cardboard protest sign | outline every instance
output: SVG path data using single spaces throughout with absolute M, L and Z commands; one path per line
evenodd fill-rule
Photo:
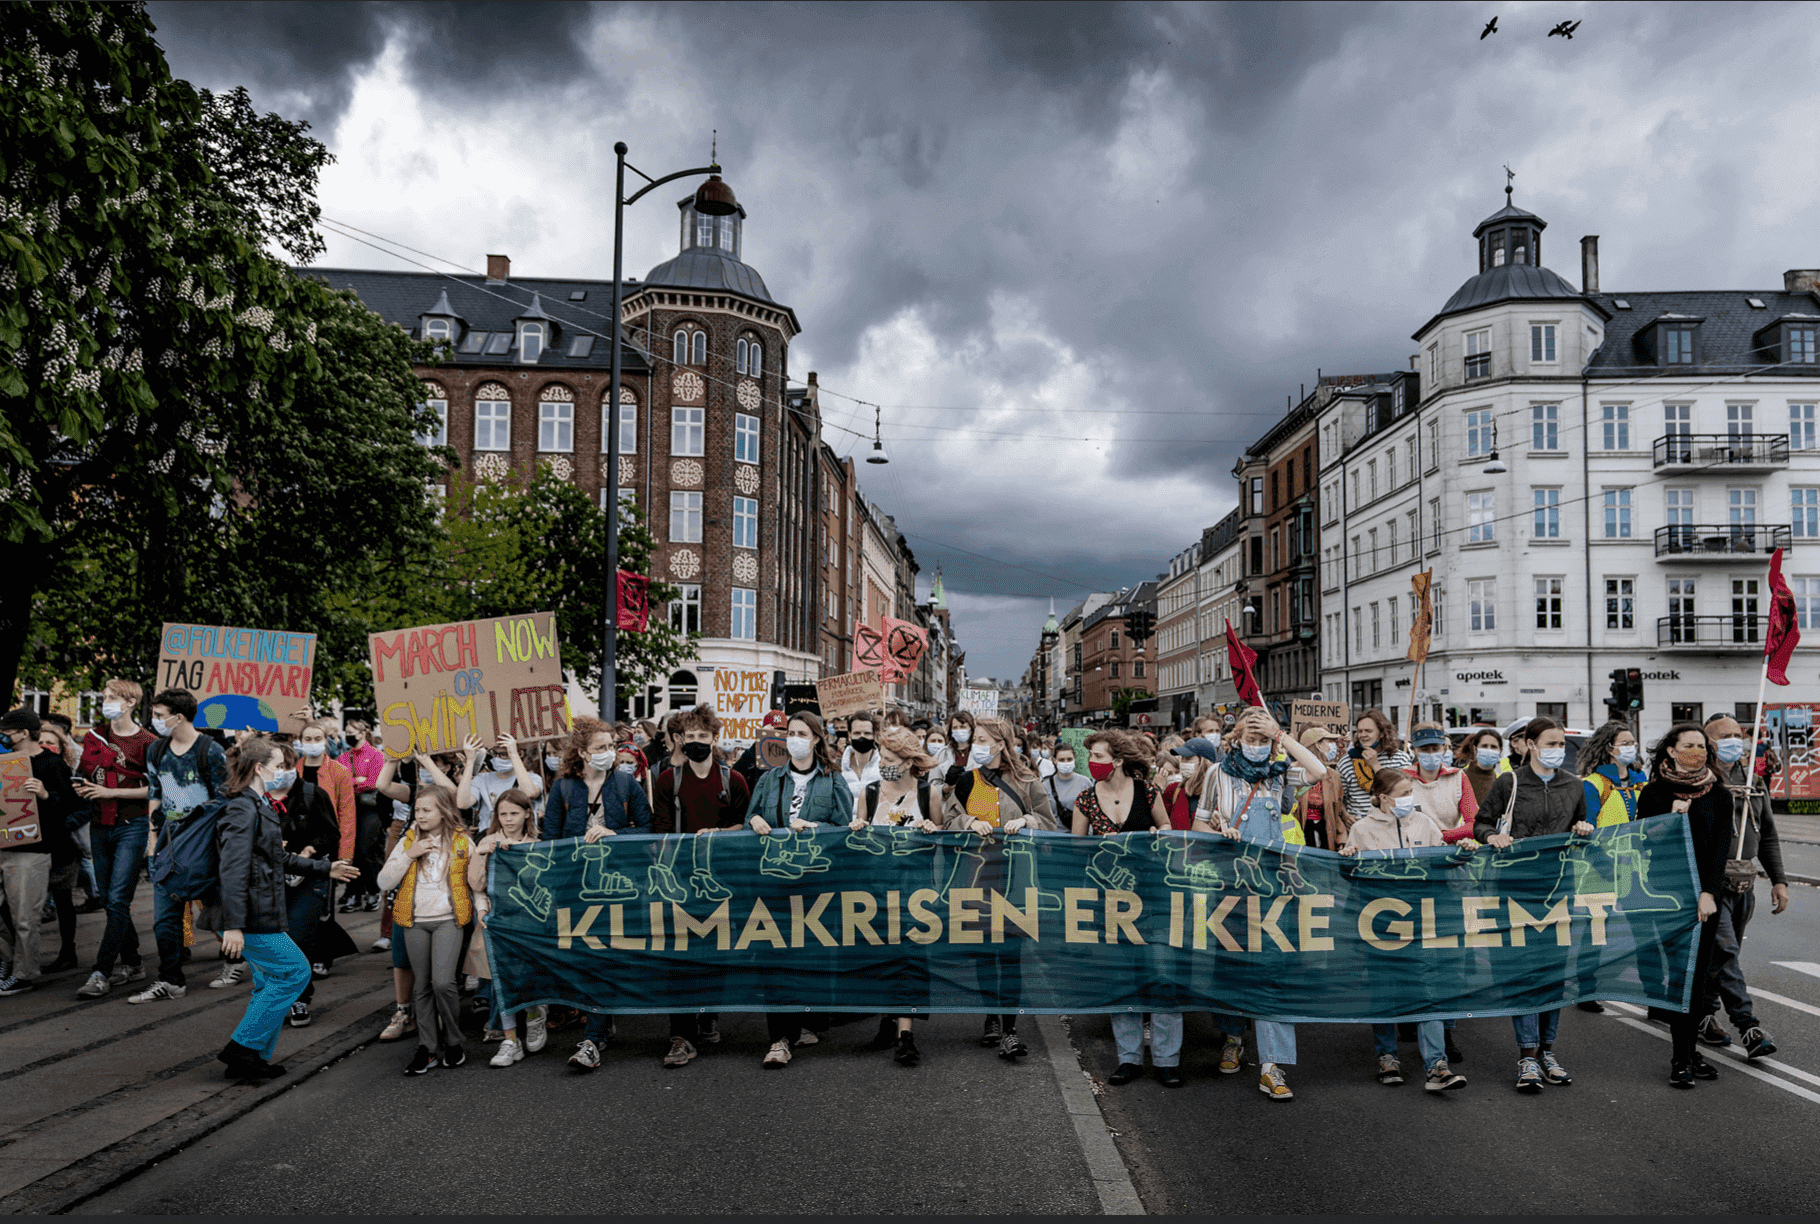
M 995 689 L 973 688 L 960 689 L 960 703 L 959 708 L 972 714 L 976 717 L 996 717 L 998 713 L 999 690 Z
M 898 620 L 887 616 L 883 618 L 883 651 L 885 665 L 881 677 L 886 683 L 899 683 L 909 678 L 914 672 L 928 645 L 927 631 L 914 623 Z
M 721 667 L 715 669 L 712 697 L 702 697 L 703 704 L 713 704 L 721 721 L 723 739 L 743 743 L 757 740 L 762 730 L 763 718 L 770 708 L 770 695 L 774 677 L 773 670 L 743 670 Z
M 1352 724 L 1348 703 L 1299 700 L 1291 704 L 1291 735 L 1298 739 L 1303 731 L 1311 727 L 1327 727 L 1345 744 L 1350 741 Z
M 823 718 L 846 717 L 861 711 L 879 711 L 883 704 L 883 686 L 879 672 L 871 670 L 863 670 L 825 678 L 815 683 Z
M 36 798 L 25 791 L 24 786 L 32 777 L 30 757 L 21 752 L 0 753 L 0 849 L 11 849 L 39 842 L 41 837 Z M 36 922 L 36 913 L 30 918 Z
M 379 723 L 388 757 L 458 750 L 470 734 L 490 745 L 505 733 L 524 743 L 567 735 L 571 724 L 553 613 L 534 613 L 397 630 L 369 636 L 370 657 Z
M 825 719 L 829 716 L 824 712 L 821 704 L 818 684 L 813 683 L 783 685 L 781 692 L 782 708 L 787 716 L 793 716 L 800 711 L 816 714 Z
M 223 730 L 298 731 L 305 719 L 297 716 L 308 706 L 316 647 L 316 634 L 167 622 L 162 629 L 156 689 L 175 688 L 193 693 L 198 703 L 196 726 Z

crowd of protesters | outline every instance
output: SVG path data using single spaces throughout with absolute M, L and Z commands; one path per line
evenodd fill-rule
M 0 997 L 25 993 L 45 975 L 77 969 L 77 915 L 105 911 L 105 929 L 77 997 L 96 1000 L 124 988 L 131 1006 L 181 999 L 196 932 L 216 932 L 223 960 L 213 990 L 253 981 L 246 1014 L 219 1057 L 239 1079 L 283 1075 L 271 1059 L 282 1026 L 308 1026 L 314 984 L 355 947 L 335 915 L 377 910 L 381 929 L 369 951 L 391 955 L 396 1004 L 381 1040 L 414 1040 L 407 1075 L 463 1065 L 463 981 L 500 1069 L 543 1051 L 555 1030 L 581 1028 L 569 1064 L 581 1073 L 599 1069 L 615 1027 L 612 1015 L 544 1006 L 500 1011 L 481 931 L 492 908 L 485 863 L 498 849 L 528 841 L 678 833 L 651 876 L 668 889 L 716 888 L 710 863 L 715 833 L 780 835 L 873 825 L 1007 837 L 1038 830 L 1088 837 L 1188 829 L 1270 846 L 1327 848 L 1346 856 L 1444 846 L 1505 848 L 1526 837 L 1576 833 L 1672 812 L 1688 815 L 1699 883 L 1695 1006 L 1688 1012 L 1652 1012 L 1672 1034 L 1670 1084 L 1685 1088 L 1718 1075 L 1697 1045 L 1730 1045 L 1721 1007 L 1751 1059 L 1776 1050 L 1755 1016 L 1739 957 L 1761 862 L 1776 914 L 1787 906 L 1787 885 L 1767 795 L 1752 779 L 1776 769 L 1773 753 L 1747 754 L 1743 727 L 1727 716 L 1673 726 L 1645 755 L 1628 725 L 1612 721 L 1579 744 L 1578 774 L 1567 768 L 1568 732 L 1549 717 L 1459 734 L 1419 721 L 1404 740 L 1384 711 L 1364 710 L 1348 736 L 1318 726 L 1292 738 L 1261 707 L 1196 721 L 1183 737 L 1111 729 L 1051 738 L 967 712 L 933 725 L 896 711 L 855 714 L 826 726 L 813 712 L 767 714 L 762 739 L 735 756 L 708 706 L 622 726 L 578 717 L 566 738 L 523 747 L 509 737 L 435 757 L 388 759 L 368 722 L 351 717 L 344 727 L 299 710 L 286 732 L 221 735 L 197 728 L 194 696 L 172 688 L 150 698 L 148 729 L 136 721 L 146 694 L 136 682 L 113 678 L 101 694 L 102 720 L 78 741 L 66 721 L 18 708 L 0 717 L 0 739 L 29 757 L 42 837 L 0 850 Z M 1287 1102 L 1297 1045 L 1294 1024 L 1218 1015 L 1220 1073 L 1240 1073 L 1251 1040 L 1265 1097 Z M 1399 1039 L 1416 1043 L 1427 1090 L 1463 1087 L 1453 1021 L 1373 1024 L 1379 1082 L 1404 1083 Z M 1181 1086 L 1182 1015 L 1113 1015 L 1118 1064 L 1108 1078 L 1115 1087 L 1142 1077 L 1145 1048 L 1160 1083 Z M 1557 1053 L 1559 1010 L 1513 1017 L 1519 1092 L 1573 1082 Z M 773 1011 L 762 1066 L 777 1070 L 826 1032 L 827 1017 Z M 664 1066 L 683 1067 L 722 1039 L 716 1014 L 674 1014 Z M 199 900 L 180 886 L 183 833 L 212 820 L 214 886 Z M 911 1016 L 882 1016 L 873 1046 L 909 1067 L 922 1060 Z M 1010 1062 L 1026 1055 L 1014 1012 L 985 1016 L 979 1042 Z M 151 934 L 156 966 L 147 959 L 131 908 L 155 853 Z M 1003 954 L 1001 993 L 1016 995 L 1018 958 Z M 46 957 L 41 929 L 54 922 L 59 950 Z

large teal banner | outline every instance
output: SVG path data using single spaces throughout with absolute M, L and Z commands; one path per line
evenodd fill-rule
M 1283 1020 L 1334 1021 L 1520 1014 L 1592 998 L 1684 1009 L 1690 997 L 1698 888 L 1685 818 L 1672 815 L 1598 830 L 1593 836 L 1530 838 L 1505 851 L 1440 849 L 1343 856 L 1300 847 L 1268 848 L 1215 835 L 1138 833 L 1103 839 L 1046 834 L 993 837 L 870 829 L 848 832 L 609 837 L 591 846 L 572 839 L 513 848 L 492 856 L 487 950 L 503 1008 L 555 1002 L 604 1013 L 796 1010 L 862 1013 L 1212 1011 Z

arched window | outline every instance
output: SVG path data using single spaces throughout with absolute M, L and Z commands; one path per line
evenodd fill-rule
M 707 334 L 703 331 L 696 331 L 693 336 L 693 365 L 707 365 Z
M 630 390 L 622 387 L 620 395 L 619 426 L 620 431 L 619 450 L 622 455 L 636 454 L 637 448 L 637 400 Z M 610 443 L 609 438 L 610 418 L 606 396 L 602 396 L 602 426 L 600 451 L 604 454 L 608 452 Z
M 424 321 L 424 340 L 447 340 L 451 338 L 452 328 L 452 321 L 445 318 L 434 318 Z
M 673 364 L 680 365 L 688 364 L 689 352 L 689 334 L 686 330 L 678 329 L 673 335 L 673 351 L 672 358 Z
M 748 373 L 748 341 L 741 337 L 737 342 L 736 349 L 736 372 L 742 375 Z
M 678 671 L 671 675 L 668 687 L 668 697 L 670 708 L 675 709 L 695 703 L 697 694 L 697 679 L 694 673 L 689 671 Z
M 748 352 L 748 373 L 755 378 L 762 376 L 763 370 L 763 350 L 761 345 L 758 341 L 754 340 L 749 343 Z
M 519 361 L 526 364 L 538 362 L 543 350 L 545 339 L 545 331 L 542 323 L 528 322 L 521 325 L 519 339 Z

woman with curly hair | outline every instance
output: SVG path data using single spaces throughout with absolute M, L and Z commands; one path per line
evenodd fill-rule
M 1382 710 L 1374 708 L 1360 713 L 1355 722 L 1355 742 L 1339 765 L 1343 799 L 1349 818 L 1354 822 L 1367 816 L 1372 808 L 1370 796 L 1372 781 L 1378 768 L 1395 767 L 1409 772 L 1415 764 L 1412 754 L 1403 747 L 1389 718 Z
M 1639 748 L 1637 738 L 1626 722 L 1614 719 L 1601 726 L 1583 745 L 1577 759 L 1585 786 L 1587 822 L 1599 827 L 1625 823 L 1636 818 L 1640 793 L 1649 778 L 1638 766 Z

